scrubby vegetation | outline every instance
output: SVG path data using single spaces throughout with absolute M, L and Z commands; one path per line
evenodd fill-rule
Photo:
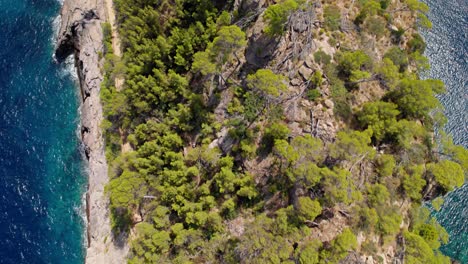
M 102 98 L 106 120 L 103 124 L 105 134 L 111 181 L 108 187 L 114 232 L 128 234 L 131 247 L 129 263 L 326 263 L 352 262 L 359 256 L 373 256 L 377 260 L 390 245 L 394 250 L 394 258 L 404 259 L 406 263 L 451 263 L 437 248 L 448 241 L 448 234 L 420 204 L 463 185 L 468 165 L 468 155 L 465 149 L 454 145 L 448 137 L 435 138 L 434 129 L 443 127 L 439 100 L 434 96 L 444 91 L 443 83 L 436 80 L 422 80 L 417 76 L 428 64 L 422 54 L 425 44 L 415 30 L 416 21 L 430 28 L 425 14 L 427 6 L 415 0 L 389 1 L 366 0 L 352 1 L 310 1 L 288 0 L 266 5 L 264 10 L 253 1 L 244 1 L 247 7 L 207 0 L 135 1 L 115 0 L 124 53 L 123 58 L 113 57 L 109 25 L 104 26 L 106 37 L 106 78 L 103 83 Z M 310 33 L 322 46 L 310 52 L 307 66 L 312 73 L 298 85 L 306 87 L 298 93 L 292 85 L 300 56 L 290 57 L 292 72 L 279 70 L 274 54 L 269 55 L 269 62 L 263 68 L 246 61 L 248 45 L 252 45 L 252 25 L 263 26 L 262 37 L 280 46 L 294 28 L 295 15 L 314 12 L 320 23 L 308 25 L 304 34 Z M 285 106 L 293 99 L 308 105 L 320 105 L 331 98 L 335 122 L 340 129 L 331 139 L 294 129 Z M 369 85 L 381 94 L 367 96 L 365 100 L 357 100 L 359 92 Z M 406 28 L 399 29 L 396 40 L 391 26 L 404 16 Z M 116 89 L 116 75 L 125 78 L 122 91 Z M 374 39 L 375 49 L 367 49 L 366 42 Z M 323 227 L 333 222 L 336 229 Z

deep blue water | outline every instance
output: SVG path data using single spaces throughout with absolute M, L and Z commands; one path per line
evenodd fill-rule
M 424 0 L 431 9 L 429 17 L 433 23 L 433 30 L 423 33 L 428 45 L 426 53 L 430 60 L 432 67 L 428 75 L 433 78 L 441 79 L 445 82 L 448 92 L 439 98 L 445 107 L 448 123 L 445 130 L 453 136 L 455 143 L 468 147 L 468 57 L 468 0 Z M 468 183 L 463 187 L 447 195 L 442 210 L 435 214 L 439 221 L 447 230 L 451 236 L 449 244 L 441 248 L 444 253 L 464 263 L 468 263 Z
M 59 11 L 60 5 L 57 0 L 0 0 L 0 263 L 82 263 L 84 258 L 83 245 L 83 224 L 81 202 L 86 180 L 79 148 L 79 141 L 76 133 L 79 121 L 78 109 L 79 103 L 74 81 L 63 66 L 56 65 L 52 60 L 53 46 L 53 21 Z

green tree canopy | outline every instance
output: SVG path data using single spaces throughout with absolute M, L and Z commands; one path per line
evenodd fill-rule
M 396 127 L 397 121 L 396 117 L 401 113 L 397 110 L 397 105 L 387 102 L 378 101 L 364 104 L 363 108 L 358 114 L 358 119 L 362 125 L 366 128 L 370 128 L 373 133 L 373 137 L 378 141 L 382 141 L 386 135 L 395 133 L 397 128 Z
M 283 34 L 286 25 L 289 17 L 292 12 L 298 9 L 299 5 L 295 0 L 284 0 L 279 3 L 271 5 L 269 5 L 264 14 L 265 19 L 269 23 L 265 29 L 265 33 L 271 36 L 278 36 Z
M 317 216 L 321 214 L 322 209 L 319 202 L 317 200 L 313 200 L 308 197 L 299 197 L 298 202 L 298 210 L 299 216 L 302 221 L 307 221 L 305 220 L 313 221 Z
M 437 163 L 432 163 L 427 165 L 428 172 L 432 174 L 438 184 L 447 191 L 451 191 L 456 187 L 462 187 L 465 178 L 463 170 L 459 164 L 449 160 L 444 160 Z
M 419 80 L 403 79 L 398 86 L 398 87 L 390 96 L 404 116 L 414 118 L 427 118 L 429 111 L 440 106 L 440 102 L 435 96 L 435 94 L 440 93 L 444 91 L 444 85 L 441 81 L 435 80 Z

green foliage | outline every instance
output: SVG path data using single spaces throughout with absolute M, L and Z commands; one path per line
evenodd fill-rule
M 212 62 L 209 52 L 203 51 L 204 52 L 199 52 L 195 54 L 194 55 L 194 60 L 192 66 L 192 70 L 201 72 L 204 75 L 208 75 L 216 73 L 217 69 L 217 65 Z
M 355 223 L 359 230 L 365 231 L 369 233 L 370 232 L 374 230 L 379 220 L 378 215 L 376 209 L 367 207 L 368 206 L 360 206 L 355 209 L 356 210 L 355 215 Z
M 399 232 L 401 223 L 402 222 L 402 218 L 401 216 L 396 209 L 389 208 L 385 208 L 385 210 L 379 210 L 378 215 L 379 215 L 379 219 L 377 225 L 378 230 L 382 235 L 386 235 L 390 236 L 394 235 Z
M 325 26 L 328 30 L 332 31 L 341 29 L 340 28 L 341 20 L 341 13 L 340 8 L 334 5 L 326 5 L 324 9 L 324 14 Z
M 418 34 L 413 34 L 412 37 L 412 39 L 408 41 L 407 45 L 410 52 L 411 53 L 418 52 L 423 55 L 426 48 L 426 44 L 422 36 Z
M 342 160 L 353 161 L 359 159 L 363 154 L 371 158 L 375 155 L 375 150 L 368 145 L 372 142 L 371 141 L 372 130 L 369 129 L 363 132 L 358 131 L 342 132 L 338 132 L 336 141 L 330 148 L 330 156 L 336 159 Z
M 299 255 L 299 263 L 302 264 L 318 264 L 319 262 L 319 250 L 321 246 L 321 242 L 317 240 L 314 240 L 310 242 L 303 246 L 301 251 Z
M 284 0 L 282 2 L 268 6 L 264 14 L 265 19 L 269 23 L 265 29 L 265 33 L 271 36 L 278 36 L 283 34 L 286 25 L 289 17 L 291 13 L 298 9 L 299 5 L 295 0 Z
M 280 96 L 283 91 L 284 93 L 287 89 L 285 82 L 285 77 L 275 74 L 271 70 L 265 69 L 260 69 L 254 74 L 249 75 L 247 78 L 247 86 L 258 93 L 262 96 L 275 98 Z
M 139 175 L 133 172 L 125 170 L 120 176 L 111 181 L 108 187 L 110 194 L 111 209 L 119 209 L 130 210 L 138 206 L 138 205 L 144 194 L 145 195 L 148 188 L 144 179 Z
M 332 171 L 327 168 L 321 169 L 322 181 L 322 187 L 327 194 L 325 198 L 325 202 L 329 205 L 333 205 L 338 203 L 349 204 L 352 202 L 356 202 L 362 199 L 361 194 L 356 189 L 353 183 L 350 179 L 350 175 L 349 171 L 341 169 L 335 168 Z
M 308 100 L 312 101 L 316 101 L 317 99 L 321 97 L 321 94 L 319 90 L 315 89 L 312 89 L 307 91 L 307 96 Z
M 354 20 L 354 23 L 359 26 L 360 25 L 364 23 L 369 16 L 376 16 L 378 12 L 382 9 L 382 5 L 379 1 L 371 0 L 366 0 L 362 1 L 359 1 L 361 6 L 360 11 Z
M 389 59 L 393 62 L 394 65 L 398 67 L 400 72 L 402 72 L 407 68 L 409 63 L 407 54 L 404 51 L 397 47 L 392 47 L 384 54 L 384 58 Z
M 302 221 L 307 221 L 305 220 L 313 221 L 317 216 L 321 214 L 322 209 L 319 202 L 315 200 L 313 200 L 308 197 L 299 197 L 298 202 L 298 210 L 299 216 Z
M 282 99 L 287 90 L 286 79 L 284 76 L 275 74 L 270 70 L 264 69 L 260 69 L 255 73 L 247 76 L 247 86 L 251 91 L 246 94 L 245 107 L 245 114 L 247 119 L 251 122 L 255 121 L 260 115 L 267 113 L 272 113 L 274 108 Z
M 463 147 L 464 146 L 459 145 L 455 145 L 452 138 L 445 135 L 442 135 L 441 142 L 442 140 L 441 145 L 444 156 L 445 155 L 451 159 L 455 162 L 459 163 L 464 171 L 468 171 L 468 150 Z
M 398 82 L 400 78 L 399 72 L 399 68 L 393 63 L 391 59 L 387 58 L 384 58 L 381 64 L 376 68 L 375 73 L 378 74 L 381 80 L 384 84 L 386 86 L 391 89 L 394 89 L 398 83 Z
M 311 236 L 313 221 L 323 210 L 325 218 L 331 207 L 352 219 L 356 229 L 382 237 L 384 243 L 399 233 L 403 219 L 407 224 L 408 218 L 395 204 L 408 197 L 418 204 L 426 182 L 434 181 L 447 190 L 458 185 L 468 164 L 466 150 L 444 139 L 441 148 L 432 140 L 432 125 L 443 120 L 430 111 L 439 104 L 433 95 L 443 91 L 443 84 L 433 80 L 418 80 L 416 73 L 427 69 L 427 60 L 422 54 L 424 41 L 416 35 L 409 41 L 407 52 L 396 48 L 389 49 L 380 63 L 358 48 L 366 49 L 357 40 L 358 50 L 352 52 L 344 32 L 327 33 L 330 43 L 341 42 L 341 50 L 333 58 L 320 49 L 314 55 L 314 61 L 319 67 L 308 81 L 307 97 L 314 100 L 321 96 L 318 87 L 335 102 L 334 112 L 341 120 L 336 140 L 326 143 L 300 130 L 288 131 L 292 121 L 282 117 L 287 105 L 299 95 L 289 93 L 287 77 L 245 61 L 243 51 L 247 44 L 246 35 L 234 22 L 245 30 L 256 11 L 239 9 L 230 14 L 231 4 L 204 0 L 184 0 L 152 2 L 115 0 L 124 54 L 121 61 L 112 55 L 111 26 L 103 23 L 106 73 L 101 92 L 105 120 L 102 125 L 106 140 L 110 182 L 106 189 L 109 194 L 113 228 L 116 232 L 134 230 L 129 263 L 339 263 L 351 252 L 376 251 L 369 243 L 358 249 L 355 235 L 347 228 L 329 243 L 322 244 Z M 411 216 L 410 234 L 426 243 L 410 243 L 407 258 L 417 263 L 419 250 L 428 247 L 434 264 L 446 260 L 436 249 L 449 238 L 445 231 L 425 214 Z M 355 21 L 362 29 L 378 37 L 386 32 L 384 25 L 392 19 L 388 0 L 360 0 L 355 3 L 360 12 Z M 267 24 L 264 32 L 272 37 L 282 36 L 292 12 L 308 10 L 304 1 L 287 0 L 267 5 L 263 16 Z M 342 8 L 326 0 L 324 14 L 325 29 L 335 31 L 340 29 Z M 361 89 L 376 84 L 390 91 L 382 100 L 362 105 Z M 408 0 L 409 6 L 422 24 L 425 7 Z M 124 77 L 125 81 L 121 91 L 114 89 L 115 76 Z M 120 146 L 126 141 L 132 145 L 132 151 L 123 154 Z M 281 69 L 276 58 L 271 58 L 270 69 Z M 141 223 L 135 223 L 137 213 L 145 220 Z M 363 85 L 356 83 L 368 80 L 379 80 Z M 322 87 L 322 71 L 328 87 Z M 306 122 L 299 122 L 299 127 L 305 130 Z M 377 99 L 382 93 L 368 94 Z
M 372 102 L 364 104 L 363 108 L 358 114 L 358 119 L 364 128 L 369 128 L 373 131 L 373 136 L 377 141 L 381 141 L 387 136 L 395 133 L 397 128 L 397 121 L 396 117 L 401 113 L 397 109 L 397 105 L 392 103 L 377 101 L 379 102 Z
M 228 60 L 231 54 L 235 54 L 235 51 L 245 46 L 247 43 L 245 33 L 237 26 L 233 25 L 231 26 L 224 26 L 218 31 L 217 35 L 218 36 L 214 38 L 212 47 L 211 47 L 213 54 L 218 57 L 221 56 L 221 60 L 224 64 Z
M 418 73 L 426 71 L 430 69 L 430 66 L 428 58 L 423 55 L 418 51 L 416 51 L 412 53 L 409 58 L 410 58 L 411 64 L 415 67 L 418 72 Z
M 396 162 L 394 156 L 392 155 L 386 154 L 382 154 L 384 155 L 379 155 L 376 160 L 376 170 L 378 174 L 382 177 L 391 177 L 396 166 Z
M 169 249 L 170 235 L 167 231 L 157 231 L 151 224 L 143 222 L 136 226 L 137 232 L 137 239 L 132 242 L 132 251 L 136 257 L 131 261 L 136 261 L 136 259 L 145 262 L 159 262 L 165 259 L 163 255 L 168 253 Z
M 337 67 L 339 74 L 345 78 L 345 80 L 351 80 L 352 82 L 357 81 L 361 79 L 369 78 L 370 76 L 367 70 L 370 70 L 372 66 L 372 61 L 370 57 L 362 51 L 358 50 L 359 51 L 349 52 L 348 51 L 337 53 L 336 56 L 336 60 L 338 65 Z
M 322 74 L 320 71 L 315 71 L 313 75 L 310 77 L 310 81 L 312 86 L 312 88 L 318 88 L 322 85 L 323 81 Z
M 204 75 L 208 75 L 216 73 L 221 74 L 223 65 L 227 62 L 234 56 L 237 58 L 236 52 L 247 44 L 245 33 L 237 26 L 233 25 L 231 26 L 222 26 L 219 30 L 216 37 L 214 38 L 213 42 L 208 44 L 208 48 L 204 51 L 198 52 L 193 55 L 194 60 L 192 66 L 192 71 L 200 72 Z
M 377 207 L 385 204 L 388 200 L 390 196 L 390 195 L 387 189 L 384 185 L 379 184 L 376 184 L 372 185 L 368 185 L 367 188 L 367 198 L 368 202 L 371 207 Z
M 286 125 L 279 123 L 272 123 L 272 124 L 268 126 L 265 130 L 264 136 L 263 137 L 262 142 L 264 149 L 270 152 L 273 147 L 276 140 L 286 139 L 290 133 L 289 129 Z
M 441 211 L 439 210 L 441 209 L 444 202 L 444 199 L 442 197 L 438 197 L 433 200 L 432 200 L 431 204 L 433 208 L 437 211 Z
M 440 106 L 440 103 L 434 94 L 440 93 L 444 91 L 444 85 L 441 81 L 435 80 L 422 80 L 402 79 L 396 90 L 390 94 L 391 99 L 397 104 L 399 109 L 405 117 L 414 118 L 428 118 L 428 113 L 433 109 Z
M 278 235 L 270 231 L 274 223 L 274 221 L 264 215 L 260 215 L 255 221 L 247 226 L 244 234 L 240 239 L 239 243 L 236 248 L 236 252 L 237 258 L 240 263 L 250 263 L 254 264 L 269 263 L 280 263 L 288 259 L 292 253 L 292 246 L 284 246 L 288 243 L 283 236 Z
M 403 187 L 406 194 L 406 195 L 414 200 L 418 201 L 422 198 L 422 194 L 421 193 L 424 187 L 425 185 L 426 187 L 426 182 L 423 178 L 424 168 L 421 166 L 413 166 L 410 170 L 410 172 L 408 173 L 404 171 L 400 172 L 403 176 Z
M 307 188 L 311 188 L 317 185 L 323 176 L 329 172 L 327 168 L 322 169 L 315 164 L 323 162 L 323 144 L 320 140 L 308 135 L 293 138 L 291 144 L 284 140 L 276 140 L 275 142 L 274 153 L 279 157 L 281 170 L 287 178 L 287 184 L 284 184 L 284 187 L 293 188 L 293 186 Z
M 434 253 L 432 249 L 421 236 L 407 231 L 403 233 L 405 239 L 406 249 L 405 262 L 412 264 L 426 263 L 433 264 L 447 264 L 451 263 L 450 258 L 443 256 L 438 252 Z
M 320 49 L 314 53 L 314 58 L 315 62 L 321 65 L 328 65 L 331 61 L 331 56 L 326 53 Z
M 456 187 L 460 187 L 463 185 L 465 177 L 464 172 L 462 168 L 459 164 L 452 161 L 447 160 L 443 160 L 437 163 L 432 163 L 427 165 L 428 172 L 432 175 L 437 183 L 447 192 L 452 190 Z
M 409 9 L 414 12 L 421 12 L 425 13 L 429 11 L 429 7 L 424 3 L 418 0 L 406 0 L 404 1 Z
M 370 34 L 376 36 L 377 40 L 383 37 L 387 30 L 386 29 L 386 24 L 387 22 L 382 17 L 378 16 L 372 16 L 367 19 L 363 26 L 363 29 Z
M 327 250 L 321 252 L 321 260 L 326 263 L 338 263 L 348 255 L 348 251 L 353 250 L 357 248 L 357 239 L 350 229 L 346 228 L 336 238 L 332 240 L 331 244 L 331 248 Z

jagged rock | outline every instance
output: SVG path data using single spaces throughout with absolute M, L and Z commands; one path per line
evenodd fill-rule
M 58 62 L 63 62 L 67 56 L 74 55 L 75 59 L 75 64 L 80 82 L 82 100 L 80 108 L 81 112 L 82 141 L 85 154 L 88 161 L 88 190 L 86 196 L 87 234 L 88 245 L 86 253 L 86 263 L 124 263 L 128 250 L 127 243 L 122 243 L 119 238 L 114 237 L 111 228 L 109 213 L 109 200 L 103 189 L 108 182 L 108 170 L 105 155 L 104 143 L 100 126 L 103 119 L 102 108 L 100 100 L 100 86 L 103 79 L 100 69 L 100 61 L 98 53 L 103 51 L 103 35 L 101 25 L 105 16 L 103 0 L 65 0 L 61 10 L 61 25 L 57 39 L 55 57 Z
M 229 138 L 228 130 L 227 128 L 223 128 L 218 134 L 217 132 L 217 138 L 210 143 L 208 147 L 211 149 L 217 147 L 223 151 L 225 153 L 229 153 L 231 150 L 234 143 L 234 139 L 230 137 Z
M 240 6 L 239 7 L 239 12 L 242 13 L 247 13 L 252 11 L 253 10 L 258 10 L 258 8 L 264 5 L 265 1 L 263 0 L 244 0 L 239 2 L 241 2 L 239 5 L 236 0 L 235 6 L 236 5 Z
M 302 135 L 302 128 L 301 128 L 299 123 L 295 122 L 292 123 L 288 125 L 288 126 L 291 132 L 291 135 L 294 136 L 298 136 Z
M 312 74 L 313 72 L 312 70 L 304 66 L 303 66 L 299 69 L 299 73 L 303 78 L 304 80 L 308 80 Z
M 327 108 L 332 109 L 334 108 L 334 104 L 333 101 L 329 100 L 331 99 L 326 99 L 324 102 L 324 103 Z
M 136 212 L 133 215 L 132 220 L 133 224 L 136 224 L 142 222 L 143 220 L 142 215 Z
M 292 26 L 294 31 L 301 33 L 305 32 L 308 28 L 308 24 L 307 17 L 303 15 L 299 12 L 295 12 L 291 18 L 291 19 L 293 22 Z
M 303 83 L 300 79 L 296 78 L 295 78 L 291 80 L 290 83 L 292 86 L 299 86 Z
M 319 104 L 314 107 L 314 111 L 321 111 L 323 109 L 323 105 L 321 104 Z
M 298 122 L 306 122 L 310 119 L 308 114 L 307 113 L 307 112 L 302 109 L 298 109 L 297 113 L 296 114 L 295 121 Z
M 311 108 L 313 106 L 312 102 L 311 102 L 307 100 L 302 100 L 301 103 L 301 105 L 307 108 Z
M 304 62 L 305 66 L 311 69 L 315 68 L 314 67 L 314 62 L 313 57 L 314 56 L 311 55 L 307 56 Z

